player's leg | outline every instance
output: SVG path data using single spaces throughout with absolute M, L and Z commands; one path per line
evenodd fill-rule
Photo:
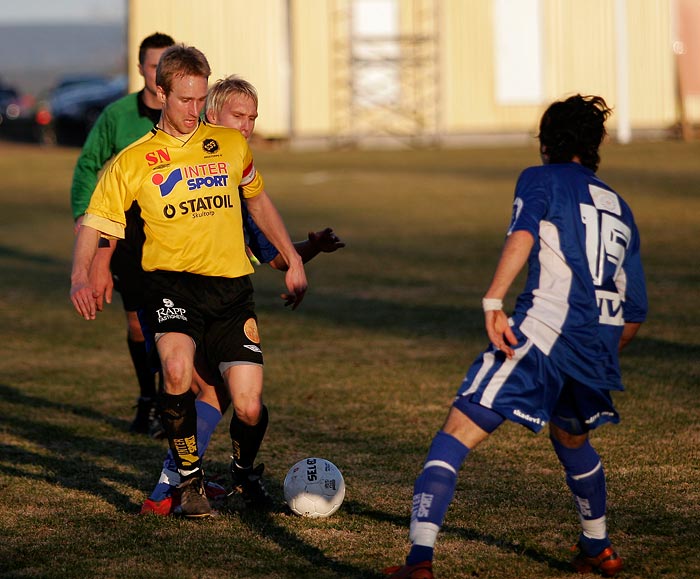
M 217 369 L 228 390 L 234 409 L 229 429 L 232 443 L 231 473 L 234 490 L 242 490 L 243 498 L 250 504 L 270 505 L 269 496 L 264 488 L 261 476 L 264 468 L 262 464 L 255 466 L 254 462 L 267 428 L 268 418 L 267 410 L 262 403 L 263 375 L 263 356 L 254 308 L 253 291 L 251 280 L 247 277 L 218 281 L 219 296 L 217 314 L 208 325 L 203 342 L 203 352 L 206 356 L 207 368 Z
M 199 468 L 200 462 L 197 452 L 196 437 L 196 422 L 195 395 L 191 390 L 195 344 L 191 337 L 183 333 L 169 332 L 156 336 L 156 344 L 162 366 L 164 377 L 164 392 L 162 396 L 161 411 L 162 420 L 178 468 L 185 477 Z
M 191 337 L 185 334 L 174 332 L 156 335 L 156 343 L 163 371 L 165 392 L 161 396 L 161 419 L 180 478 L 180 509 L 182 514 L 189 517 L 209 516 L 211 508 L 205 496 L 203 477 L 197 443 L 197 415 L 195 401 L 196 397 L 191 388 L 193 374 L 195 345 Z
M 233 450 L 233 459 L 237 468 L 244 469 L 252 469 L 268 425 L 268 412 L 262 401 L 263 379 L 263 370 L 262 366 L 250 364 L 237 364 L 228 368 L 225 372 L 224 377 L 229 387 L 233 408 L 233 414 L 230 425 L 230 432 Z
M 125 311 L 127 326 L 127 346 L 136 375 L 139 386 L 139 397 L 137 401 L 137 408 L 136 415 L 130 427 L 130 432 L 141 434 L 149 434 L 156 416 L 156 399 L 157 395 L 156 380 L 156 373 L 152 367 L 150 355 L 147 346 L 136 311 Z
M 228 408 L 230 404 L 230 395 L 227 387 L 218 371 L 212 372 L 206 362 L 206 356 L 202 351 L 205 346 L 201 346 L 195 354 L 195 365 L 192 388 L 196 395 L 196 402 L 198 417 L 198 426 L 197 433 L 200 456 L 203 459 L 210 440 L 223 414 Z
M 469 452 L 473 449 L 502 423 L 503 418 L 491 410 L 473 403 L 462 401 L 460 408 L 452 407 L 444 425 L 434 438 L 429 450 L 421 473 L 415 481 L 410 529 L 410 538 L 412 546 L 406 561 L 406 565 L 414 565 L 423 561 L 432 561 L 435 542 L 456 487 L 458 473 Z
M 197 429 L 197 441 L 200 458 L 203 460 L 210 441 L 216 428 L 229 404 L 228 393 L 224 391 L 223 395 L 219 392 L 223 391 L 223 387 L 218 387 L 208 383 L 195 370 L 192 388 L 196 395 L 196 404 L 198 422 Z
M 156 410 L 157 402 L 157 383 L 158 365 L 153 363 L 153 359 L 137 313 L 144 306 L 144 282 L 140 259 L 140 252 L 135 249 L 133 240 L 119 240 L 110 262 L 115 290 L 119 292 L 125 313 L 127 328 L 127 344 L 130 357 L 136 376 L 139 388 L 135 417 L 130 426 L 130 431 L 134 433 L 158 435 L 162 433 Z M 131 231 L 138 226 L 134 223 L 127 218 L 127 229 Z
M 195 369 L 192 390 L 196 396 L 195 404 L 197 416 L 197 444 L 200 460 L 204 460 L 205 453 L 211 438 L 215 430 L 230 402 L 227 392 L 222 392 L 223 388 L 208 384 Z M 172 451 L 169 449 L 165 458 L 158 482 L 141 508 L 141 514 L 152 513 L 164 516 L 170 515 L 178 505 L 173 502 L 173 498 L 177 499 L 175 490 L 181 481 Z M 204 487 L 207 498 L 211 501 L 221 500 L 226 494 L 224 487 L 211 481 L 205 481 Z
M 244 499 L 249 505 L 257 507 L 271 507 L 271 500 L 262 481 L 264 465 L 260 464 L 255 467 L 255 461 L 267 428 L 269 419 L 267 407 L 263 403 L 262 397 L 263 385 L 263 365 L 247 363 L 238 363 L 229 366 L 222 372 L 229 389 L 233 407 L 233 413 L 230 425 L 230 432 L 232 447 L 231 473 L 234 490 L 240 491 Z
M 540 404 L 542 398 L 535 370 L 540 362 L 541 353 L 523 338 L 512 359 L 508 359 L 501 353 L 489 348 L 471 366 L 460 388 L 444 425 L 434 438 L 422 471 L 415 483 L 414 488 L 410 535 L 412 545 L 405 565 L 385 569 L 383 573 L 395 579 L 432 577 L 432 562 L 435 542 L 455 490 L 459 469 L 470 451 L 499 427 L 507 417 L 520 421 L 517 409 L 530 409 L 536 399 Z M 528 421 L 526 425 L 535 430 L 541 424 Z
M 582 526 L 582 541 L 595 552 L 599 552 L 610 544 L 607 534 L 606 523 L 606 487 L 604 471 L 598 454 L 592 446 L 587 434 L 575 435 L 570 434 L 553 424 L 550 424 L 550 437 L 554 450 L 566 473 L 566 481 L 573 495 L 574 501 Z
M 607 531 L 606 512 L 607 494 L 605 474 L 599 455 L 590 442 L 588 431 L 578 418 L 574 407 L 576 403 L 571 389 L 565 387 L 550 424 L 550 438 L 556 454 L 566 473 L 566 481 L 572 493 L 582 529 L 578 544 L 580 552 L 573 562 L 576 568 L 584 573 L 596 568 L 608 575 L 613 575 L 622 569 L 622 561 L 612 548 Z

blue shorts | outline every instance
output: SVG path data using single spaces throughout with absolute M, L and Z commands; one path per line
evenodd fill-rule
M 459 409 L 461 405 L 472 402 L 491 409 L 506 418 L 538 432 L 550 421 L 570 434 L 583 434 L 606 422 L 619 423 L 619 416 L 614 407 L 609 390 L 592 388 L 573 379 L 562 369 L 555 366 L 551 359 L 520 333 L 516 332 L 519 343 L 514 349 L 515 353 L 512 359 L 508 359 L 503 353 L 490 346 L 471 366 L 458 392 L 453 405 Z

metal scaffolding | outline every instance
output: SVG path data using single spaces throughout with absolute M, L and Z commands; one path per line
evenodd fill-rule
M 438 20 L 438 0 L 375 0 L 378 4 L 372 4 L 373 0 L 333 0 L 331 29 L 333 54 L 331 61 L 333 140 L 335 146 L 357 145 L 367 141 L 386 141 L 396 145 L 397 140 L 413 146 L 436 144 L 439 129 L 440 97 Z M 388 26 L 366 25 L 374 9 L 380 6 L 389 10 Z

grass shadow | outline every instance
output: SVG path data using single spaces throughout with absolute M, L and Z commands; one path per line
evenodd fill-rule
M 27 478 L 93 494 L 102 498 L 119 510 L 126 512 L 137 512 L 140 505 L 114 488 L 123 485 L 135 489 L 142 488 L 144 481 L 143 472 L 152 463 L 154 448 L 138 438 L 131 442 L 121 441 L 114 437 L 95 436 L 76 434 L 74 425 L 65 426 L 50 423 L 52 416 L 60 415 L 71 415 L 123 431 L 127 430 L 128 422 L 101 413 L 80 405 L 58 403 L 39 397 L 28 395 L 6 384 L 0 384 L 0 402 L 27 407 L 28 413 L 7 413 L 3 418 L 3 428 L 30 445 L 43 450 L 33 451 L 18 445 L 2 444 L 2 456 L 11 459 L 12 466 L 0 464 L 0 471 L 10 476 Z M 45 419 L 35 420 L 27 418 L 31 410 L 41 409 Z M 130 469 L 118 468 L 126 463 Z M 112 464 L 104 467 L 105 460 Z

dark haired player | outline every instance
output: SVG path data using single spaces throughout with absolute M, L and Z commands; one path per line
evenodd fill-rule
M 88 135 L 74 170 L 71 192 L 71 201 L 76 233 L 80 225 L 101 172 L 106 163 L 123 149 L 150 131 L 160 118 L 161 104 L 157 97 L 155 76 L 158 62 L 164 50 L 176 43 L 168 34 L 154 33 L 141 41 L 138 56 L 138 69 L 144 80 L 144 88 L 139 92 L 126 95 L 105 108 Z M 120 293 L 127 320 L 127 345 L 139 385 L 140 394 L 137 403 L 136 415 L 130 427 L 131 432 L 160 437 L 163 433 L 155 408 L 157 390 L 156 375 L 149 358 L 144 337 L 137 313 L 143 305 L 143 283 L 141 265 L 141 250 L 143 243 L 143 226 L 138 205 L 134 204 L 128 212 L 125 238 L 111 243 L 104 239 L 96 257 L 96 266 L 103 261 L 110 267 L 92 269 L 91 276 L 103 275 L 109 278 L 95 285 L 111 285 L 110 270 L 114 280 L 114 286 Z
M 617 352 L 635 336 L 647 313 L 647 298 L 639 248 L 639 235 L 630 209 L 621 197 L 594 175 L 600 162 L 598 149 L 606 133 L 604 124 L 611 111 L 601 97 L 577 95 L 551 105 L 541 118 L 539 138 L 543 166 L 525 169 L 517 182 L 512 219 L 504 247 L 490 286 L 482 300 L 487 334 L 491 343 L 469 369 L 443 426 L 434 438 L 420 475 L 415 482 L 410 529 L 411 549 L 404 565 L 385 569 L 384 573 L 394 578 L 431 579 L 434 543 L 455 490 L 458 471 L 469 453 L 507 418 L 538 433 L 548 422 L 551 441 L 575 501 L 582 528 L 572 566 L 581 573 L 597 570 L 610 577 L 622 569 L 622 560 L 613 549 L 607 533 L 605 477 L 599 456 L 589 442 L 589 431 L 606 422 L 619 422 L 610 391 L 623 390 Z M 503 301 L 513 281 L 527 262 L 528 277 L 510 318 L 503 312 Z

